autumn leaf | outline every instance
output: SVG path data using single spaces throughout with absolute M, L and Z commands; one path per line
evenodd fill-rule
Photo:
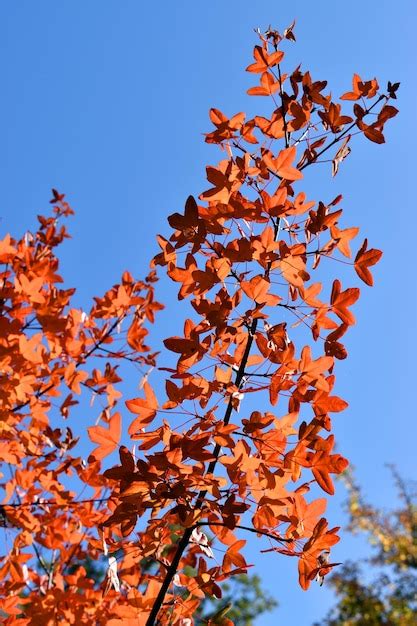
M 339 455 L 329 455 L 324 451 L 320 451 L 315 453 L 311 460 L 311 467 L 313 474 L 319 485 L 327 494 L 334 495 L 334 485 L 330 475 L 333 471 L 339 474 L 343 472 L 348 465 L 348 461 Z
M 351 135 L 348 135 L 336 153 L 332 161 L 332 176 L 335 177 L 343 160 L 350 154 L 351 150 L 349 146 L 347 145 L 351 139 Z
M 292 164 L 296 156 L 296 148 L 294 146 L 281 150 L 277 157 L 273 158 L 269 152 L 265 153 L 263 159 L 267 167 L 280 177 L 289 181 L 293 181 L 301 179 L 303 175 L 299 170 L 292 166 Z
M 375 96 L 379 87 L 378 82 L 374 79 L 367 81 L 362 81 L 359 75 L 355 73 L 353 77 L 353 91 L 344 93 L 341 97 L 342 100 L 358 100 L 362 97 L 371 98 Z
M 361 291 L 357 288 L 349 288 L 342 292 L 341 289 L 341 283 L 337 278 L 333 283 L 331 298 L 331 307 L 334 312 L 345 324 L 350 325 L 355 324 L 355 319 L 352 313 L 347 309 L 358 300 Z
M 2 241 L 0 239 L 0 263 L 7 263 L 14 257 L 18 250 L 11 244 L 11 239 L 10 234 L 7 234 Z
M 225 203 L 229 201 L 232 192 L 236 190 L 240 187 L 241 183 L 238 177 L 239 175 L 239 170 L 234 164 L 224 161 L 220 163 L 218 168 L 216 168 L 209 166 L 206 169 L 207 180 L 214 186 L 201 194 L 200 194 L 199 198 L 203 200 L 217 201 Z
M 340 230 L 335 224 L 330 230 L 332 238 L 336 242 L 336 246 L 345 257 L 350 258 L 351 254 L 349 243 L 354 237 L 356 237 L 360 229 L 356 227 Z
M 320 564 L 318 557 L 324 550 L 328 550 L 340 540 L 336 533 L 340 529 L 336 528 L 328 530 L 328 522 L 322 517 L 317 523 L 314 529 L 311 537 L 304 546 L 298 565 L 300 586 L 306 591 L 316 575 L 316 570 Z
M 245 118 L 245 114 L 241 112 L 228 119 L 219 109 L 212 108 L 209 113 L 212 123 L 216 126 L 216 130 L 214 132 L 206 134 L 206 143 L 218 143 L 235 137 L 237 132 L 242 128 Z
M 381 130 L 374 125 L 366 125 L 363 121 L 359 121 L 357 124 L 359 128 L 363 131 L 365 137 L 367 137 L 371 141 L 378 144 L 382 144 L 386 142 L 383 134 Z
M 323 375 L 325 371 L 331 369 L 334 364 L 333 358 L 328 356 L 323 356 L 313 360 L 311 357 L 311 350 L 309 346 L 305 346 L 302 351 L 298 367 L 301 374 L 300 380 L 305 382 L 321 390 L 325 391 L 329 391 L 329 386 Z
M 98 445 L 92 452 L 90 456 L 97 460 L 101 460 L 113 452 L 118 447 L 121 436 L 121 432 L 122 422 L 120 413 L 115 412 L 111 417 L 108 423 L 109 425 L 109 429 L 99 425 L 91 427 L 87 429 L 90 440 Z
M 279 82 L 274 79 L 270 72 L 265 71 L 262 75 L 260 81 L 261 85 L 259 86 L 253 87 L 247 90 L 247 94 L 254 96 L 269 96 L 274 94 L 278 90 L 280 86 Z
M 255 62 L 247 67 L 245 71 L 257 73 L 264 72 L 269 68 L 276 64 L 280 63 L 284 56 L 284 52 L 280 51 L 277 51 L 271 54 L 268 54 L 266 48 L 259 46 L 255 46 L 253 54 L 254 56 Z
M 125 401 L 127 408 L 133 413 L 138 415 L 129 426 L 128 431 L 129 435 L 134 435 L 135 433 L 151 423 L 155 416 L 158 408 L 158 402 L 152 388 L 146 381 L 143 387 L 145 394 L 145 398 L 137 398 Z
M 382 256 L 382 252 L 380 250 L 374 249 L 367 250 L 367 239 L 365 239 L 355 258 L 355 265 L 354 263 L 355 270 L 360 278 L 368 285 L 371 286 L 373 285 L 373 277 L 371 273 L 368 268 L 378 263 Z
M 282 258 L 279 264 L 283 277 L 287 280 L 289 284 L 303 289 L 305 281 L 309 280 L 310 276 L 306 269 L 306 263 L 303 254 L 304 250 L 302 246 L 298 249 L 293 247 L 292 249 L 282 246 L 281 247 L 281 256 Z
M 265 302 L 270 286 L 269 281 L 265 279 L 260 275 L 254 277 L 249 281 L 242 281 L 241 286 L 242 289 L 247 296 L 256 302 Z

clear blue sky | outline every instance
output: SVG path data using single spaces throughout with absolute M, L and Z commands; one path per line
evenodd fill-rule
M 402 82 L 399 100 L 401 115 L 387 125 L 387 145 L 380 146 L 360 141 L 334 181 L 322 176 L 317 194 L 329 198 L 343 192 L 346 224 L 359 226 L 374 246 L 384 249 L 384 257 L 376 272 L 376 288 L 367 289 L 355 311 L 359 322 L 348 339 L 350 358 L 338 366 L 338 392 L 350 402 L 350 409 L 335 419 L 339 450 L 354 463 L 358 480 L 377 505 L 392 506 L 395 493 L 383 463 L 394 462 L 404 477 L 417 478 L 415 459 L 416 426 L 415 393 L 416 312 L 415 263 L 416 204 L 411 190 L 415 183 L 416 103 L 415 3 L 411 1 L 368 3 L 352 0 L 346 3 L 213 0 L 209 2 L 184 1 L 48 0 L 4 0 L 0 4 L 0 32 L 2 97 L 0 103 L 2 149 L 0 153 L 0 233 L 34 229 L 36 214 L 46 211 L 52 186 L 64 192 L 77 213 L 70 226 L 73 238 L 63 249 L 63 272 L 69 286 L 79 286 L 78 303 L 87 307 L 88 299 L 114 283 L 125 268 L 142 277 L 155 250 L 154 234 L 166 231 L 166 216 L 182 208 L 187 195 L 205 190 L 204 165 L 217 163 L 221 155 L 204 143 L 202 133 L 210 129 L 207 112 L 212 105 L 230 114 L 256 106 L 245 94 L 252 78 L 245 74 L 255 39 L 252 28 L 272 25 L 281 30 L 297 17 L 297 44 L 292 48 L 290 69 L 301 61 L 316 77 L 329 79 L 334 95 L 348 90 L 353 71 L 369 78 Z M 269 555 L 257 558 L 255 549 L 250 553 L 269 590 L 279 598 L 280 606 L 274 614 L 259 620 L 260 626 L 285 625 L 306 626 L 321 618 L 332 599 L 325 586 L 305 593 L 297 588 L 295 562 Z M 338 562 L 361 552 L 363 545 L 346 536 L 333 553 Z M 341 507 L 343 495 L 341 486 L 328 511 L 333 526 L 344 522 Z M 165 315 L 166 335 L 178 332 Z M 161 285 L 161 300 L 171 292 Z

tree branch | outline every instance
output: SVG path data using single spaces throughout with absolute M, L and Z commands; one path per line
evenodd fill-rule
M 154 626 L 156 620 L 159 612 L 162 606 L 169 587 L 177 571 L 182 556 L 190 541 L 193 530 L 193 528 L 187 528 L 178 544 L 172 561 L 167 570 L 165 577 L 146 623 L 146 626 Z M 235 379 L 235 384 L 239 389 L 245 374 L 245 370 L 257 327 L 258 319 L 253 319 L 248 335 L 248 338 L 244 354 Z M 213 453 L 214 459 L 209 463 L 206 474 L 212 474 L 216 466 L 221 449 L 220 445 L 216 443 Z M 229 422 L 233 411 L 232 398 L 230 398 L 222 421 L 226 426 Z M 194 509 L 200 509 L 207 494 L 207 490 L 202 490 L 199 494 Z
M 294 539 L 277 536 L 272 533 L 254 528 L 242 525 L 237 525 L 233 528 L 236 528 L 250 532 L 270 538 L 279 542 L 293 542 Z M 194 525 L 195 527 L 202 526 L 217 526 L 226 527 L 225 523 L 219 522 L 212 522 L 206 521 L 208 522 L 198 522 Z

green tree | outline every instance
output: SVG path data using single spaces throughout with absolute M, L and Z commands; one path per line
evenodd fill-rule
M 224 616 L 228 618 L 238 626 L 253 626 L 261 615 L 274 609 L 278 605 L 277 601 L 266 592 L 262 587 L 260 576 L 243 574 L 234 577 L 222 586 L 223 596 L 221 600 L 214 598 L 207 598 L 202 604 L 195 618 L 195 622 L 196 626 L 203 626 L 209 622 L 213 625 L 221 625 Z
M 395 468 L 391 467 L 398 493 L 400 506 L 387 512 L 374 507 L 366 502 L 359 487 L 347 476 L 349 523 L 348 529 L 353 533 L 364 533 L 372 547 L 372 556 L 355 563 L 347 562 L 328 579 L 338 598 L 336 606 L 331 610 L 324 620 L 320 622 L 320 626 L 352 626 L 356 625 L 373 626 L 415 626 L 417 622 L 417 493 L 415 485 L 402 479 Z

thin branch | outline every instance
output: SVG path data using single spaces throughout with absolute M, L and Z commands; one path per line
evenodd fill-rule
M 110 496 L 106 498 L 95 498 L 76 501 L 65 503 L 58 503 L 53 500 L 44 500 L 37 502 L 24 502 L 12 503 L 0 504 L 0 511 L 4 510 L 5 512 L 7 508 L 16 508 L 35 507 L 50 506 L 54 506 L 58 508 L 65 508 L 70 507 L 75 505 L 79 505 L 87 503 L 94 503 L 107 502 L 115 496 Z
M 289 146 L 289 134 L 287 130 L 286 110 L 285 108 L 284 99 L 284 95 L 282 87 L 282 81 L 280 65 L 278 62 L 277 66 L 278 72 L 278 76 L 280 88 L 281 108 L 283 120 L 284 130 L 285 145 L 287 149 Z
M 319 157 L 329 149 L 339 142 L 342 138 L 346 136 L 356 125 L 356 121 L 355 121 L 336 137 L 331 142 L 315 155 L 314 159 L 305 163 L 304 165 L 299 168 L 300 172 L 310 165 L 316 162 Z M 386 95 L 380 95 L 378 99 L 374 102 L 370 108 L 365 110 L 364 116 L 369 114 L 380 101 L 384 99 L 388 99 Z
M 235 525 L 234 528 L 240 529 L 270 538 L 279 542 L 293 542 L 295 539 L 281 537 L 269 532 L 261 530 L 255 528 L 242 525 Z M 224 523 L 220 522 L 212 522 L 206 521 L 208 522 L 198 522 L 194 525 L 195 527 L 202 526 L 213 526 L 228 527 Z
M 77 368 L 81 366 L 96 350 L 100 348 L 101 344 L 105 341 L 123 320 L 127 315 L 127 313 L 125 313 L 113 323 L 105 334 L 97 341 L 94 344 L 78 361 L 75 367 Z M 40 390 L 34 395 L 37 400 L 46 393 L 52 389 L 56 387 L 56 383 L 51 383 L 41 390 Z M 23 403 L 20 404 L 11 409 L 11 413 L 15 413 L 19 411 L 29 405 L 31 398 Z M 60 384 L 64 379 L 64 375 L 61 375 L 60 380 Z

